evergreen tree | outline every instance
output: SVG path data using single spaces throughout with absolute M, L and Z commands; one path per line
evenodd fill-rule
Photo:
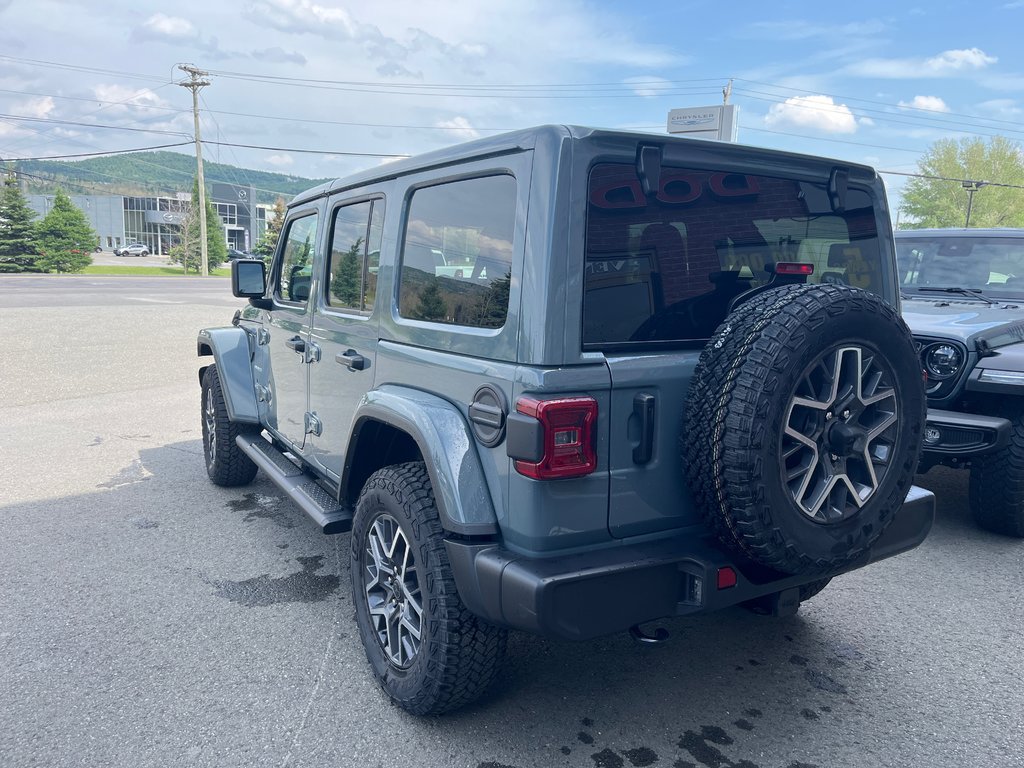
M 92 262 L 90 253 L 98 241 L 98 237 L 84 213 L 72 203 L 67 194 L 57 189 L 52 207 L 45 217 L 36 225 L 36 236 L 40 254 L 36 262 L 44 271 L 70 272 L 79 272 Z
M 417 305 L 411 314 L 415 319 L 439 321 L 445 321 L 447 313 L 447 306 L 441 291 L 439 283 L 437 278 L 432 278 L 420 293 Z
M 273 216 L 267 220 L 267 228 L 253 249 L 252 253 L 269 263 L 272 258 L 278 244 L 286 213 L 286 204 L 284 198 L 278 197 L 273 208 Z
M 3 188 L 0 192 L 0 272 L 40 271 L 37 265 L 38 250 L 35 240 L 35 227 L 33 220 L 37 215 L 28 205 L 15 178 L 9 178 L 4 181 Z
M 198 213 L 200 209 L 198 179 L 194 179 L 191 204 L 180 226 L 179 243 L 171 249 L 169 256 L 172 263 L 181 263 L 186 274 L 192 272 L 201 273 L 201 223 Z M 211 271 L 227 260 L 227 249 L 223 223 L 208 197 L 206 202 L 207 216 L 207 249 L 208 265 Z
M 333 271 L 331 282 L 331 292 L 339 301 L 339 306 L 350 308 L 360 308 L 361 272 L 361 262 L 360 257 L 363 247 L 363 238 L 359 237 L 347 251 L 341 255 L 336 268 Z

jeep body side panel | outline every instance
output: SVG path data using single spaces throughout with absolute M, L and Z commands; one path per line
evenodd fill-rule
M 324 213 L 323 200 L 316 200 L 290 210 L 283 227 L 279 246 L 269 273 L 269 294 L 273 300 L 273 309 L 265 312 L 264 328 L 267 332 L 265 381 L 258 381 L 257 385 L 265 386 L 271 395 L 263 425 L 278 438 L 288 444 L 296 455 L 305 456 L 308 449 L 305 438 L 307 426 L 305 416 L 308 409 L 308 347 L 312 320 L 312 304 L 311 293 L 315 288 L 314 277 L 322 269 L 325 236 L 323 223 Z M 289 249 L 295 246 L 293 231 L 309 253 L 290 267 L 291 275 L 281 276 L 285 255 L 295 256 Z
M 309 460 L 334 483 L 339 482 L 350 443 L 354 415 L 365 395 L 373 386 L 376 370 L 376 353 L 381 305 L 387 306 L 386 296 L 380 295 L 368 313 L 337 306 L 343 301 L 332 293 L 331 260 L 341 258 L 351 244 L 336 242 L 336 217 L 349 216 L 360 221 L 364 240 L 371 210 L 388 215 L 385 194 L 390 184 L 369 186 L 332 196 L 329 200 L 323 226 L 325 231 L 324 259 L 316 274 L 313 299 L 314 315 L 310 340 L 316 359 L 309 363 L 309 409 L 320 424 L 321 433 L 308 436 L 310 447 Z M 336 245 L 342 249 L 340 253 L 334 250 Z M 393 249 L 393 242 L 384 247 Z
M 419 447 L 429 473 L 436 501 L 445 529 L 463 535 L 492 535 L 498 532 L 497 521 L 482 463 L 466 420 L 451 403 L 433 394 L 402 386 L 384 385 L 366 394 L 356 412 L 352 443 L 358 441 L 358 433 L 367 423 L 375 421 L 391 425 L 410 435 Z M 390 366 L 383 362 L 388 356 L 386 345 L 382 344 L 378 360 L 382 361 L 380 375 L 387 375 Z M 422 376 L 423 367 L 417 364 L 414 369 Z M 346 462 L 346 476 L 350 462 Z
M 229 419 L 234 422 L 255 424 L 260 422 L 251 364 L 250 335 L 241 327 L 204 328 L 199 334 L 197 342 L 199 356 L 212 355 L 217 367 Z M 205 368 L 200 370 L 201 380 Z

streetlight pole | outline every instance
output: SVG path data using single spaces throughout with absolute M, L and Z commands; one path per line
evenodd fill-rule
M 209 74 L 191 65 L 179 65 L 178 68 L 190 75 L 190 80 L 178 84 L 192 91 L 196 155 L 197 161 L 197 175 L 199 198 L 200 245 L 201 261 L 201 273 L 204 277 L 209 275 L 206 206 L 206 199 L 198 104 L 198 91 L 211 83 L 205 79 Z
M 987 184 L 985 181 L 974 181 L 966 180 L 962 182 L 962 187 L 968 191 L 968 203 L 964 228 L 969 228 L 969 224 L 972 210 L 974 193 Z

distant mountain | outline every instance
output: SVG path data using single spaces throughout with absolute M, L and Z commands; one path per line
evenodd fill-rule
M 73 194 L 173 195 L 179 192 L 190 192 L 196 169 L 195 157 L 174 152 L 156 151 L 85 159 L 78 161 L 18 161 L 17 168 L 23 173 L 29 193 L 42 194 L 51 193 L 58 186 Z M 255 188 L 257 202 L 272 204 L 279 197 L 287 198 L 329 179 L 311 179 L 284 174 L 247 169 L 231 165 L 205 161 L 204 174 L 207 185 L 217 182 L 250 185 Z

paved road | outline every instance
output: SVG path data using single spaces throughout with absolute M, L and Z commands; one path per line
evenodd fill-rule
M 620 635 L 578 645 L 514 635 L 508 664 L 490 695 L 476 707 L 444 718 L 417 720 L 390 706 L 371 681 L 353 622 L 346 555 L 348 536 L 322 537 L 263 479 L 244 489 L 218 489 L 205 479 L 201 455 L 194 339 L 198 327 L 228 322 L 236 302 L 221 279 L 0 278 L 0 563 L 0 765 L 7 766 L 509 766 L 764 768 L 908 766 L 1024 766 L 1024 599 L 1024 544 L 978 532 L 967 516 L 965 477 L 937 469 L 920 480 L 941 495 L 934 533 L 918 551 L 838 579 L 794 618 L 775 620 L 735 610 L 696 619 L 667 621 L 672 642 L 651 650 Z

